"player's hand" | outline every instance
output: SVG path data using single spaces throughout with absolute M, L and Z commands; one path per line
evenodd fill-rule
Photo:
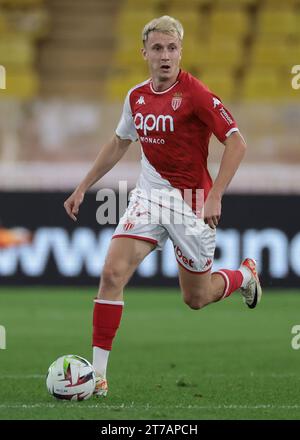
M 221 196 L 217 195 L 213 193 L 209 193 L 204 206 L 204 222 L 209 225 L 212 229 L 216 228 L 219 222 L 221 215 Z
M 79 211 L 79 207 L 83 201 L 84 199 L 84 193 L 77 190 L 75 190 L 71 195 L 64 203 L 64 207 L 66 211 L 69 216 L 73 221 L 77 221 L 77 216 Z

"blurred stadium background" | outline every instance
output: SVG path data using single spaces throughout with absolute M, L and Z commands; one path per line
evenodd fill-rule
M 90 285 L 96 290 L 106 251 L 114 225 L 97 225 L 96 214 L 99 203 L 95 196 L 95 189 L 103 187 L 118 189 L 119 180 L 127 181 L 129 189 L 133 187 L 139 172 L 139 144 L 134 144 L 124 158 L 87 196 L 77 224 L 73 224 L 64 213 L 63 202 L 85 174 L 101 146 L 113 133 L 121 113 L 123 101 L 129 88 L 148 77 L 147 69 L 140 54 L 142 26 L 154 17 L 165 14 L 174 15 L 185 27 L 183 67 L 202 80 L 221 98 L 234 115 L 248 144 L 247 156 L 224 197 L 222 222 L 219 228 L 215 267 L 237 267 L 244 254 L 254 256 L 258 261 L 264 285 L 270 288 L 298 288 L 300 272 L 300 215 L 299 204 L 300 182 L 300 89 L 292 88 L 292 67 L 300 64 L 300 0 L 145 0 L 0 0 L 0 64 L 6 71 L 6 88 L 0 90 L 0 284 L 3 295 L 0 300 L 7 304 L 8 292 L 21 292 L 3 286 L 44 285 Z M 176 266 L 170 242 L 162 253 L 154 253 L 145 260 L 130 283 L 133 287 L 154 286 L 177 287 Z M 7 325 L 8 334 L 15 335 L 19 347 L 23 328 L 14 327 L 14 317 L 0 313 L 0 324 Z M 223 147 L 213 138 L 211 142 L 210 170 L 215 175 Z M 62 353 L 55 350 L 53 340 L 49 353 L 44 352 L 46 364 Z M 31 311 L 26 309 L 26 298 L 16 297 L 28 315 L 24 322 L 30 323 Z M 75 326 L 71 316 L 66 327 L 58 311 L 53 311 L 63 328 Z M 276 376 L 269 386 L 284 392 L 280 379 Z M 289 325 L 288 316 L 296 307 L 295 298 L 284 316 Z M 276 359 L 266 352 L 266 364 L 275 364 Z M 296 371 L 295 359 L 290 358 L 291 375 Z M 32 307 L 38 314 L 38 301 L 31 298 Z M 35 373 L 24 358 L 27 373 Z M 68 352 L 61 340 L 59 348 Z M 41 353 L 46 348 L 37 341 Z M 40 289 L 46 296 L 52 291 Z M 290 343 L 284 338 L 282 348 Z M 263 316 L 259 315 L 260 322 L 263 329 Z M 226 373 L 225 360 L 221 370 Z M 260 341 L 259 333 L 252 337 Z

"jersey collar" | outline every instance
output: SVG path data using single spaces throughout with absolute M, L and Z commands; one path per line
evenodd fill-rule
M 172 89 L 179 83 L 180 77 L 182 72 L 181 69 L 180 69 L 177 77 L 175 83 L 170 86 L 169 88 L 161 92 L 155 91 L 154 87 L 153 86 L 153 82 L 151 78 L 149 85 L 152 92 L 152 93 L 160 95 L 163 94 L 167 93 Z

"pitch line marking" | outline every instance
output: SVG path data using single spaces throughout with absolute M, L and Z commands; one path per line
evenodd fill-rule
M 61 402 L 59 403 L 47 403 L 25 404 L 20 403 L 12 404 L 0 404 L 0 409 L 30 409 L 43 408 L 56 409 L 62 407 L 65 409 L 83 408 L 96 409 L 105 409 L 112 410 L 121 409 L 152 410 L 165 409 L 165 410 L 180 409 L 213 410 L 221 409 L 222 410 L 226 409 L 239 410 L 243 409 L 247 410 L 272 409 L 300 409 L 300 405 L 297 404 L 293 405 L 277 405 L 269 404 L 247 405 L 238 405 L 234 404 L 226 405 L 191 405 L 183 406 L 185 405 L 163 406 L 153 406 L 148 404 L 144 405 L 136 405 L 133 403 L 130 405 L 123 405 L 91 404 L 78 405 L 78 403 Z
M 263 373 L 259 373 L 249 372 L 251 373 L 239 374 L 213 373 L 205 373 L 200 376 L 206 378 L 220 378 L 224 377 L 228 378 L 235 377 L 233 378 L 258 377 L 285 378 L 298 376 L 298 373 Z M 27 379 L 46 379 L 46 373 L 44 374 L 10 374 L 4 375 L 6 374 L 0 376 L 0 380 L 15 379 L 20 379 L 18 380 Z

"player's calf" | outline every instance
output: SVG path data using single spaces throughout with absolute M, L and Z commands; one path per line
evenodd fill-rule
M 222 278 L 218 276 L 217 279 L 212 279 L 211 275 L 209 271 L 205 273 L 192 273 L 179 266 L 179 280 L 184 302 L 193 310 L 197 310 L 201 309 L 211 303 L 217 301 L 220 297 L 223 291 L 224 287 L 224 282 Z

